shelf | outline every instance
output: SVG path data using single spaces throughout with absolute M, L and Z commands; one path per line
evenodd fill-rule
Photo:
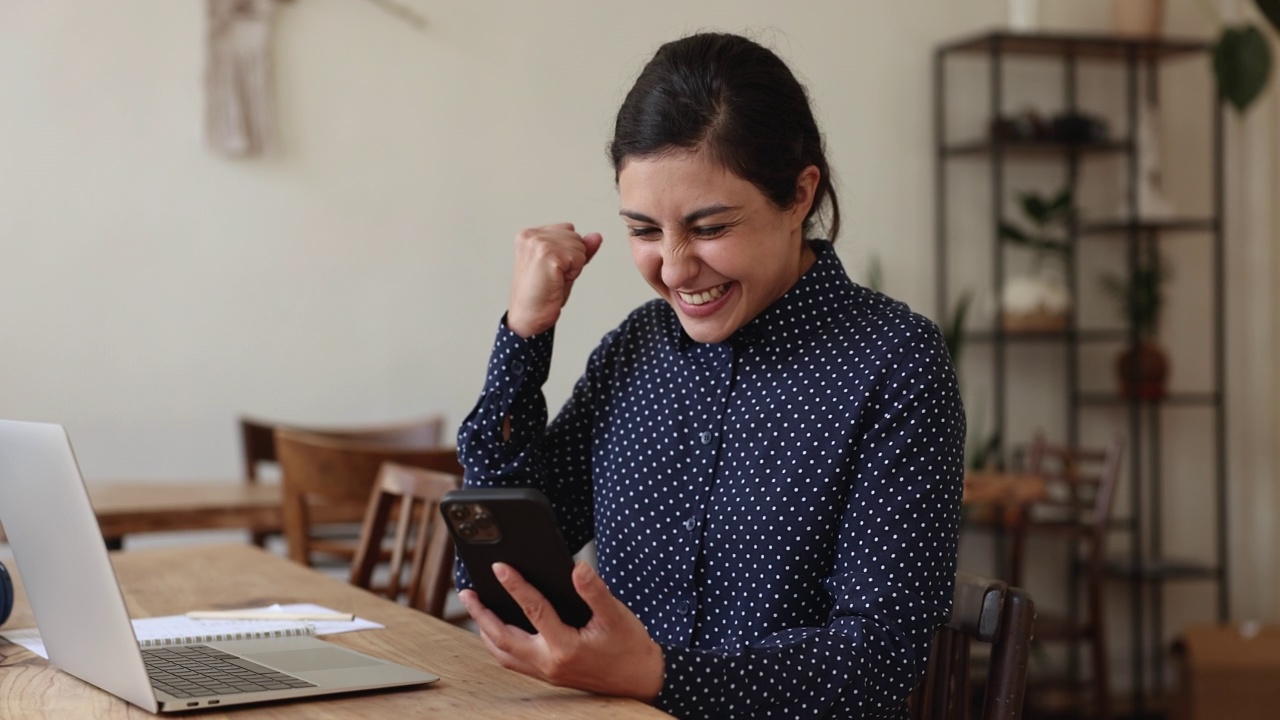
M 1047 140 L 1039 141 L 989 140 L 983 139 L 947 144 L 941 148 L 942 155 L 950 157 L 983 157 L 992 155 L 998 150 L 1007 155 L 1032 157 L 1056 154 L 1122 154 L 1130 151 L 1132 145 L 1127 141 L 1120 140 L 1096 143 L 1071 143 Z
M 1109 60 L 1126 60 L 1132 52 L 1140 60 L 1156 60 L 1211 52 L 1212 41 L 1189 38 L 1130 38 L 1108 34 L 1036 33 L 1015 33 L 1007 31 L 991 31 L 940 47 L 938 51 L 941 55 L 954 54 L 991 54 L 997 50 L 1006 55 L 1057 57 L 1068 56 Z
M 1163 220 L 1137 221 L 1118 220 L 1082 223 L 1078 230 L 1079 235 L 1127 234 L 1133 232 L 1144 234 L 1178 232 L 1214 232 L 1217 228 L 1217 223 L 1211 218 L 1179 218 Z
M 1099 406 L 1127 406 L 1136 403 L 1140 405 L 1202 406 L 1213 407 L 1219 404 L 1220 398 L 1217 393 L 1208 392 L 1196 393 L 1192 392 L 1170 393 L 1160 400 L 1154 401 L 1143 400 L 1137 401 L 1122 397 L 1114 392 L 1083 392 L 1076 397 L 1082 405 Z
M 966 341 L 981 342 L 995 342 L 998 338 L 1008 343 L 1032 343 L 1065 342 L 1071 339 L 1070 333 L 1063 331 L 1029 332 L 1004 332 L 999 335 L 993 330 L 967 332 L 964 337 Z M 1122 342 L 1130 339 L 1130 331 L 1123 329 L 1090 329 L 1077 331 L 1073 337 L 1080 342 Z
M 1106 563 L 1105 573 L 1108 577 L 1128 579 L 1136 578 L 1146 582 L 1189 580 L 1217 580 L 1221 574 L 1220 569 L 1214 565 L 1202 562 L 1176 559 L 1165 559 L 1167 560 L 1142 562 L 1135 567 L 1130 560 L 1111 560 Z
M 1011 411 L 1013 404 L 1030 407 L 1011 379 L 1028 375 L 1064 391 L 1059 400 L 1034 409 L 1049 418 L 1061 414 L 1068 444 L 1113 428 L 1125 436 L 1126 479 L 1118 491 L 1128 497 L 1129 516 L 1109 519 L 1106 531 L 1117 539 L 1106 572 L 1115 585 L 1129 587 L 1129 639 L 1134 716 L 1146 716 L 1149 677 L 1162 688 L 1164 625 L 1162 582 L 1197 581 L 1213 588 L 1219 621 L 1227 618 L 1232 567 L 1225 538 L 1228 531 L 1225 359 L 1225 268 L 1220 261 L 1225 242 L 1221 203 L 1223 189 L 1225 105 L 1207 93 L 1184 107 L 1212 110 L 1214 121 L 1199 134 L 1210 151 L 1202 167 L 1184 169 L 1210 180 L 1200 203 L 1164 220 L 1142 215 L 1135 191 L 1141 172 L 1135 133 L 1144 90 L 1164 87 L 1162 75 L 1174 65 L 1211 65 L 1215 38 L 1139 38 L 1099 32 L 1014 33 L 1002 28 L 959 37 L 936 47 L 933 58 L 938 317 L 951 318 L 958 290 L 949 267 L 954 258 L 990 257 L 991 278 L 1004 280 L 1010 246 L 996 231 L 1007 217 L 1024 169 L 1029 167 L 1060 171 L 1075 194 L 1093 181 L 1088 170 L 1112 170 L 1124 179 L 1098 197 L 1094 212 L 1075 219 L 1065 233 L 1079 261 L 1076 270 L 1115 261 L 1116 250 L 1141 263 L 1148 262 L 1165 242 L 1182 241 L 1211 245 L 1215 261 L 1183 262 L 1210 283 L 1212 328 L 1203 342 L 1214 352 L 1210 378 L 1191 380 L 1191 388 L 1150 402 L 1122 397 L 1115 373 L 1115 356 L 1137 338 L 1134 330 L 1115 319 L 1087 323 L 1073 310 L 1065 328 L 1050 332 L 1007 333 L 997 317 L 976 323 L 962 338 L 987 351 L 975 357 L 990 371 L 990 386 L 978 390 L 994 409 L 990 431 L 1004 442 L 996 460 L 1012 462 L 1011 446 L 1031 424 Z M 1032 98 L 1063 113 L 1097 104 L 1106 92 L 1113 136 L 1095 144 L 1012 140 L 1022 127 L 1007 124 L 1020 116 L 1005 114 Z M 1196 560 L 1158 558 L 1167 538 L 1188 528 L 1166 522 L 1165 484 L 1199 483 L 1216 495 L 1202 510 L 1214 517 L 1215 535 L 1197 544 Z M 966 194 L 966 213 L 988 216 L 990 232 L 952 221 L 950 187 L 968 188 L 971 178 L 958 183 L 950 175 L 962 168 L 987 173 L 991 206 L 974 208 Z M 1212 468 L 1185 468 L 1166 461 L 1165 445 L 1187 442 L 1181 424 L 1199 429 L 1203 420 L 1213 428 L 1177 451 L 1212 457 Z M 965 98 L 966 127 L 948 125 L 948 98 Z M 1046 99 L 1046 76 L 1056 74 L 1061 82 L 1057 101 Z M 1037 354 L 1061 355 L 1063 362 L 1041 369 L 1033 362 Z M 1032 123 L 1025 134 L 1059 136 Z M 1064 570 L 1078 573 L 1074 556 Z M 1072 275 L 1074 292 L 1086 293 Z M 971 117 L 986 103 L 985 117 Z

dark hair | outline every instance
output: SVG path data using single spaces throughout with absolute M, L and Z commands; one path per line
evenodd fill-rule
M 774 52 L 742 36 L 703 32 L 664 44 L 645 66 L 619 109 L 609 150 L 616 178 L 627 158 L 654 157 L 677 150 L 703 150 L 731 172 L 756 186 L 776 206 L 784 209 L 794 205 L 798 175 L 806 167 L 814 165 L 822 173 L 804 227 L 807 237 L 825 202 L 829 207 L 826 229 L 828 239 L 834 240 L 840 228 L 840 214 L 822 139 L 805 90 L 787 66 Z

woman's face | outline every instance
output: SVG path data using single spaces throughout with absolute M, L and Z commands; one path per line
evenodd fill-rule
M 716 343 L 727 339 L 789 290 L 813 261 L 813 254 L 803 239 L 803 222 L 812 202 L 819 175 L 815 166 L 804 169 L 797 180 L 797 201 L 788 209 L 778 209 L 758 188 L 697 152 L 677 152 L 651 158 L 626 159 L 618 178 L 622 216 L 628 228 L 633 259 L 644 279 L 674 308 L 686 333 L 697 342 Z

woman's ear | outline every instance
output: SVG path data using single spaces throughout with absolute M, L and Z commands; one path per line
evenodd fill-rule
M 818 186 L 821 179 L 821 172 L 815 165 L 810 165 L 801 170 L 797 178 L 794 202 L 788 212 L 801 226 L 807 217 L 814 202 Z

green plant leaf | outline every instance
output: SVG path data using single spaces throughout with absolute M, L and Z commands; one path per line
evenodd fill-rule
M 1049 219 L 1049 206 L 1038 194 L 1032 193 L 1025 193 L 1020 196 L 1020 200 L 1024 213 L 1038 225 L 1043 227 Z
M 1272 61 L 1268 39 L 1255 24 L 1224 29 L 1214 49 L 1214 69 L 1221 95 L 1225 98 L 1240 112 L 1245 111 L 1264 89 L 1269 78 Z
M 973 295 L 972 290 L 966 290 L 959 298 L 947 326 L 944 331 L 944 340 L 954 367 L 958 375 L 960 364 L 961 352 L 963 345 L 963 336 L 966 317 Z
M 1255 0 L 1256 5 L 1261 13 L 1269 20 L 1276 31 L 1280 32 L 1280 0 Z
M 1003 239 L 1022 244 L 1030 245 L 1034 242 L 1031 237 L 1018 227 L 1007 222 L 1001 222 L 999 228 L 999 236 Z
M 1071 209 L 1072 203 L 1072 191 L 1070 187 L 1066 187 L 1057 194 L 1051 201 L 1049 207 L 1050 213 L 1055 216 L 1064 215 Z

